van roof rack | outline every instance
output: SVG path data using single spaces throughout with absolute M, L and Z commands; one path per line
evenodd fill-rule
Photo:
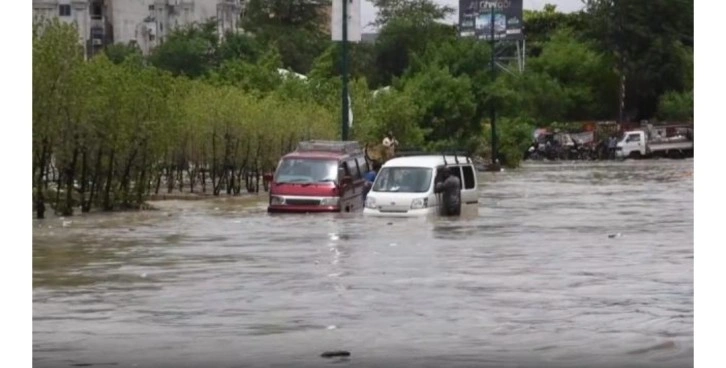
M 460 157 L 464 163 L 472 163 L 469 152 L 463 151 L 451 151 L 429 152 L 418 150 L 402 150 L 396 152 L 396 157 L 400 157 L 421 156 L 427 155 L 427 156 L 440 154 L 443 157 L 445 165 L 449 164 L 446 160 L 446 156 L 454 156 L 455 164 L 460 164 Z
M 298 143 L 297 151 L 304 152 L 317 151 L 341 153 L 353 153 L 362 151 L 360 144 L 356 141 L 339 141 L 317 140 L 310 140 L 308 141 L 302 141 Z

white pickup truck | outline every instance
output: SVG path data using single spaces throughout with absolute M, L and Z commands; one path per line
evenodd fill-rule
M 621 158 L 641 158 L 657 156 L 664 157 L 676 157 L 680 158 L 693 156 L 694 144 L 692 139 L 692 135 L 680 135 L 668 138 L 658 138 L 649 137 L 645 130 L 626 131 L 624 136 L 617 144 L 616 151 L 616 155 Z

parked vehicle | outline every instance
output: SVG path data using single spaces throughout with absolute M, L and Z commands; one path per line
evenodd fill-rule
M 296 150 L 282 157 L 273 176 L 270 180 L 270 194 L 268 212 L 290 212 L 294 213 L 315 212 L 349 212 L 363 210 L 363 192 L 365 183 L 364 176 L 370 169 L 359 143 L 351 141 L 305 141 L 299 143 Z
M 434 192 L 436 182 L 440 181 L 442 168 L 448 167 L 452 175 L 457 176 L 461 182 L 461 188 L 462 214 L 468 208 L 478 208 L 478 190 L 477 174 L 472 158 L 455 154 L 448 155 L 418 154 L 413 154 L 391 159 L 383 165 L 366 199 L 364 215 L 383 216 L 418 216 L 437 215 L 439 210 L 440 196 Z
M 655 136 L 648 130 L 634 130 L 625 132 L 622 139 L 617 143 L 616 154 L 619 158 L 642 158 L 655 156 L 668 157 L 693 157 L 694 144 L 692 136 L 692 132 L 685 131 L 672 137 Z

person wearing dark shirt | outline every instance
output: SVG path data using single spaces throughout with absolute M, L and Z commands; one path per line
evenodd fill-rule
M 365 186 L 363 192 L 363 200 L 365 201 L 368 193 L 372 187 L 376 177 L 381 165 L 377 163 L 373 163 L 372 168 L 372 170 L 365 174 L 364 178 L 365 180 Z
M 442 194 L 441 213 L 444 216 L 459 216 L 461 212 L 461 183 L 458 177 L 451 174 L 449 168 L 444 167 L 442 170 L 443 181 L 436 183 L 435 192 Z

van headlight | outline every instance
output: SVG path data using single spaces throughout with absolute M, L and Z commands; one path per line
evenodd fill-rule
M 271 196 L 270 199 L 270 205 L 283 205 L 284 203 L 285 202 L 283 197 L 277 196 Z
M 320 200 L 320 205 L 323 206 L 338 206 L 340 202 L 340 197 L 325 197 Z
M 366 198 L 365 207 L 372 209 L 375 209 L 376 207 L 376 203 L 375 198 L 371 197 L 368 197 Z
M 411 204 L 411 209 L 418 209 L 427 208 L 428 204 L 428 198 L 421 198 L 417 199 L 414 199 Z

